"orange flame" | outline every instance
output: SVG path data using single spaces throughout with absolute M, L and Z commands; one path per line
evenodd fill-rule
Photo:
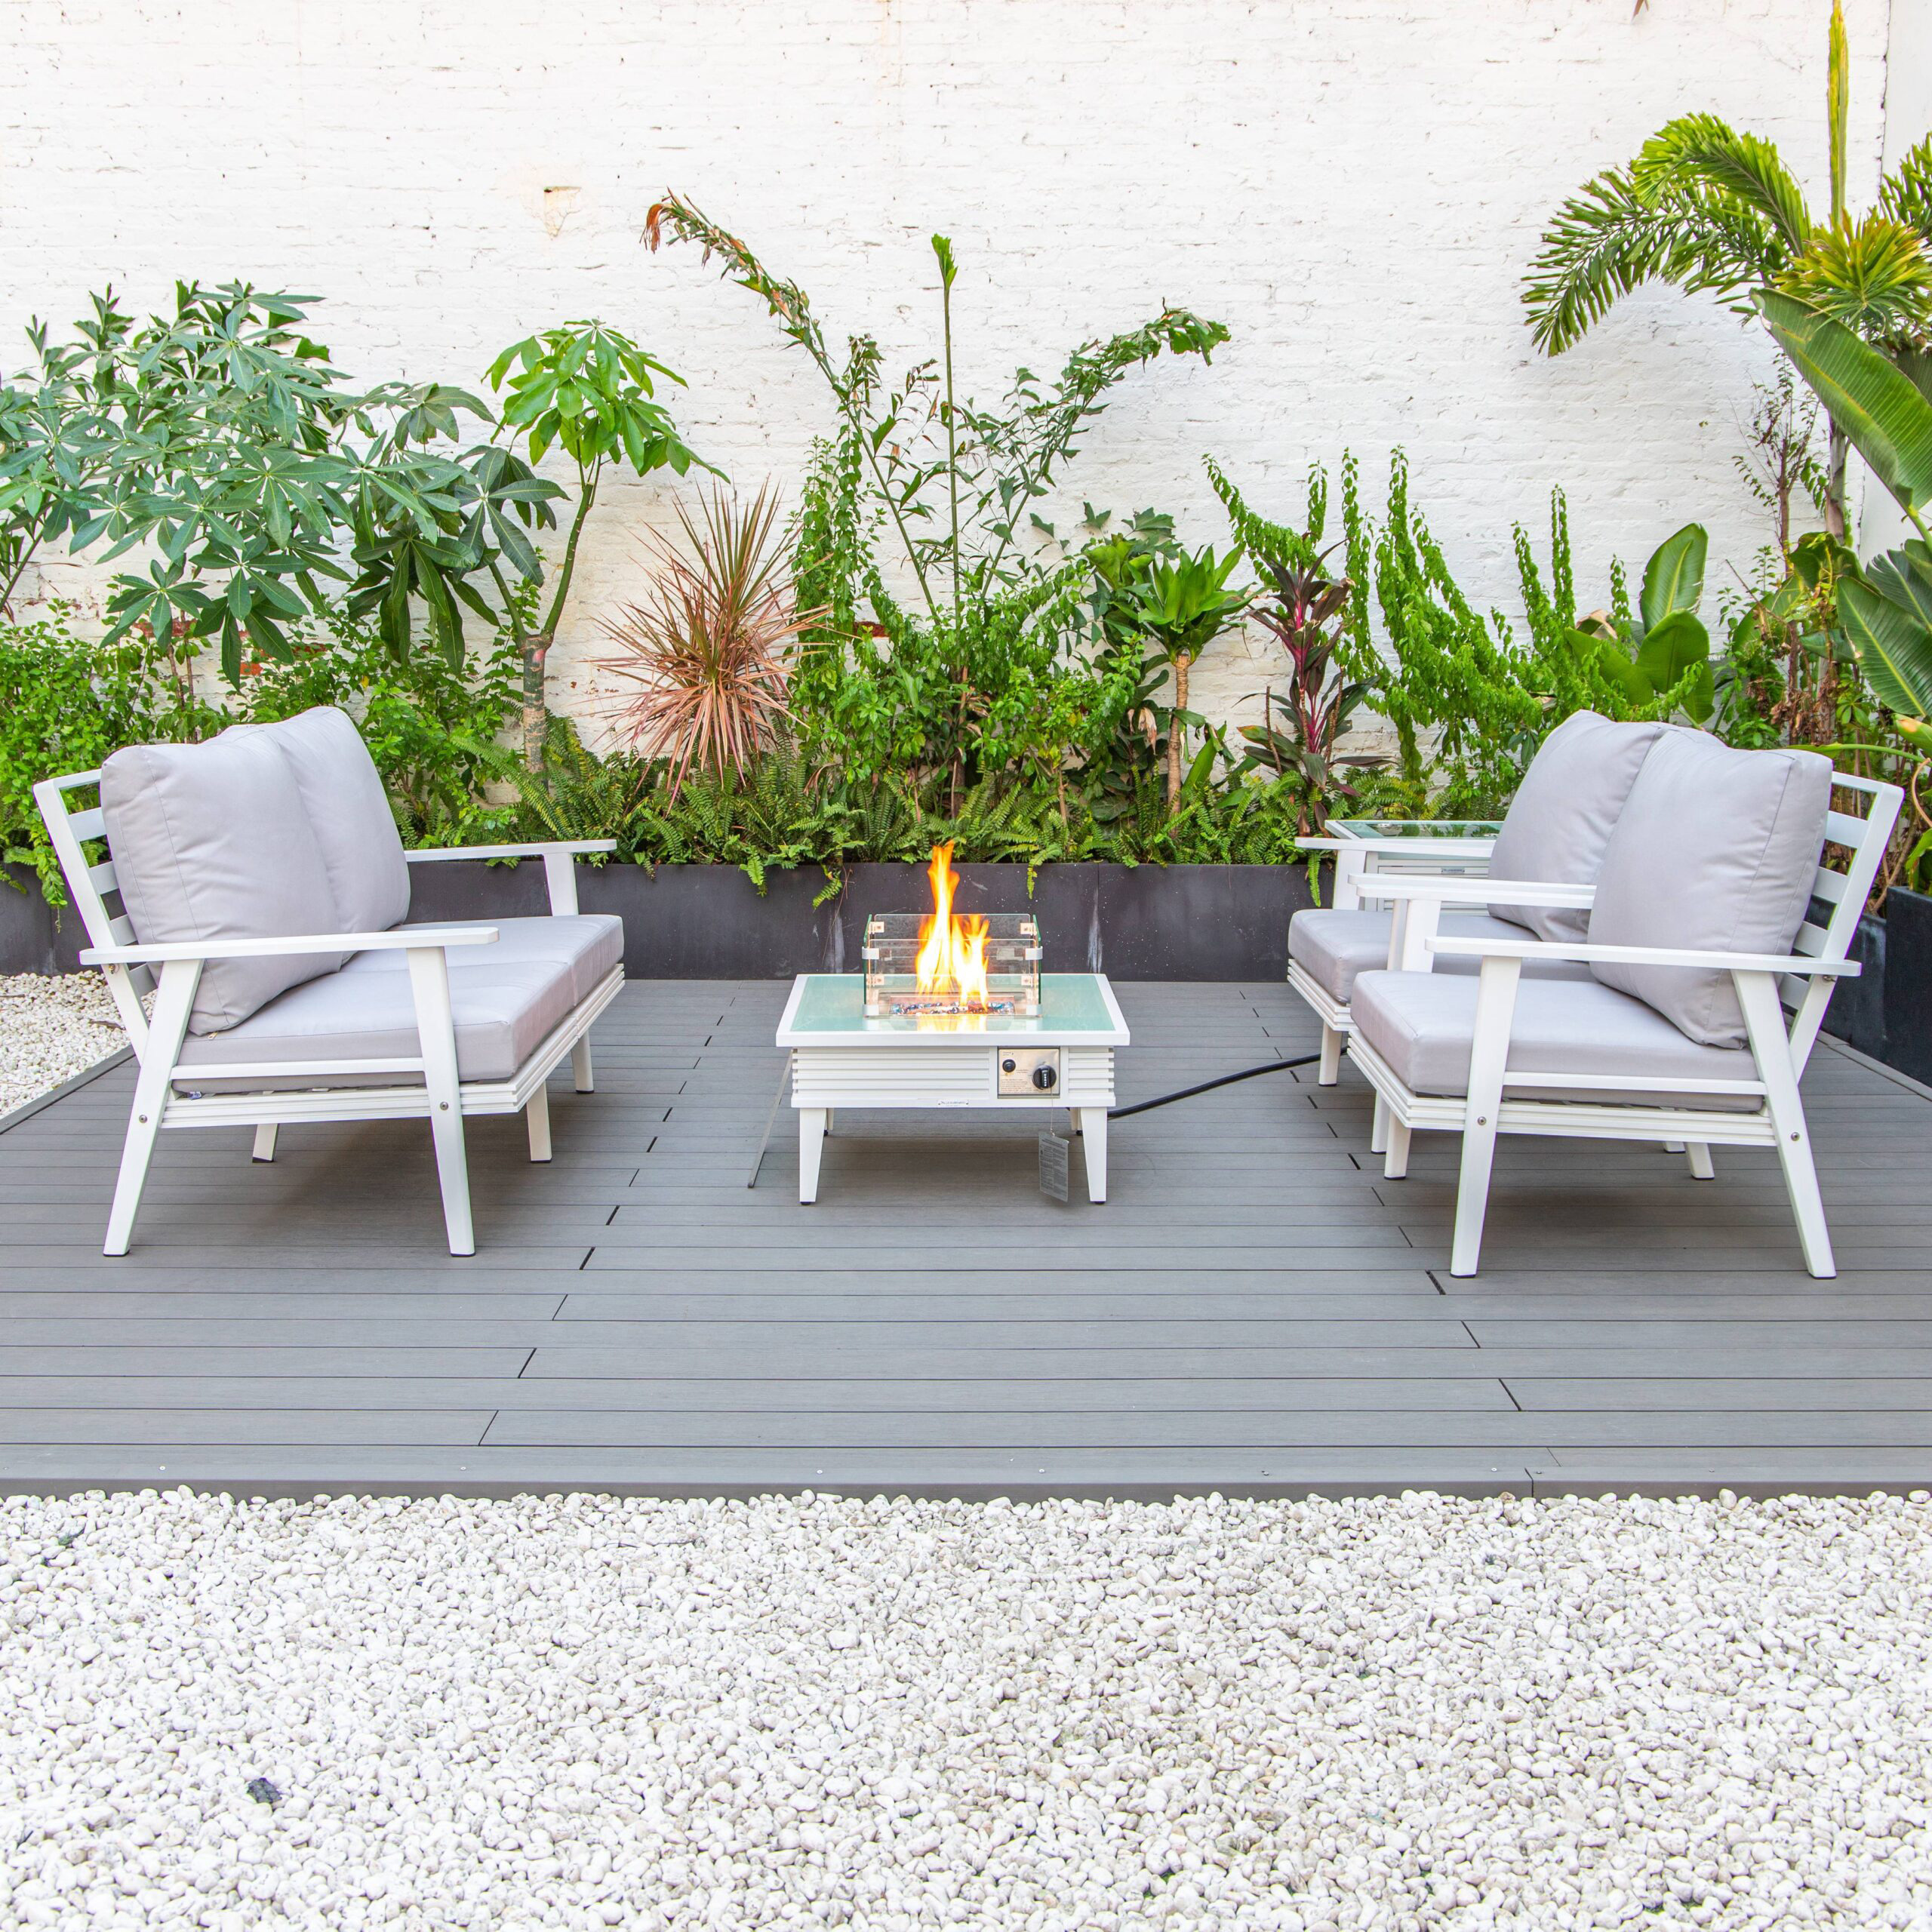
M 950 841 L 934 847 L 928 869 L 935 910 L 921 928 L 921 949 L 916 961 L 916 983 L 921 992 L 952 996 L 968 1011 L 984 1011 L 989 1004 L 988 973 L 984 951 L 990 925 L 984 916 L 955 917 L 951 909 L 959 881 L 950 863 L 953 846 Z

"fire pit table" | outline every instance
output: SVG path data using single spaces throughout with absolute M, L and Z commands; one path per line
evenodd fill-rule
M 1089 974 L 1031 975 L 1030 992 L 1004 998 L 995 978 L 989 1011 L 943 1011 L 944 1003 L 908 993 L 882 998 L 871 958 L 867 975 L 808 974 L 797 977 L 777 1032 L 777 1047 L 789 1051 L 792 1100 L 800 1126 L 799 1201 L 816 1200 L 823 1137 L 837 1108 L 981 1109 L 1017 1112 L 1066 1109 L 1074 1113 L 1082 1137 L 1089 1198 L 1096 1204 L 1106 1199 L 1108 1109 L 1115 1103 L 1114 1049 L 1129 1044 L 1129 1032 L 1105 976 Z

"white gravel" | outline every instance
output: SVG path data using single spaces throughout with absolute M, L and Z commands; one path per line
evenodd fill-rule
M 1932 1911 L 1932 1514 L 1923 1501 L 1465 1503 L 1425 1496 L 1350 1503 L 986 1506 L 811 1500 L 663 1503 L 587 1498 L 241 1504 L 179 1492 L 0 1503 L 0 1919 L 23 1926 L 364 1928 L 960 1927 L 1097 1932 L 1129 1927 L 1924 1927 Z
M 0 976 L 0 1115 L 91 1067 L 126 1044 L 126 1037 L 100 972 L 92 971 L 60 976 Z

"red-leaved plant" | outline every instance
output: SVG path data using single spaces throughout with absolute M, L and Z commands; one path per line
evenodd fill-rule
M 715 489 L 702 497 L 698 519 L 678 506 L 684 546 L 654 535 L 645 544 L 655 577 L 644 601 L 626 604 L 602 628 L 620 650 L 598 666 L 630 689 L 614 697 L 611 712 L 617 734 L 645 758 L 666 757 L 673 796 L 694 768 L 723 779 L 740 780 L 789 716 L 787 700 L 795 639 L 823 614 L 797 611 L 777 543 L 779 503 L 768 485 L 748 505 Z

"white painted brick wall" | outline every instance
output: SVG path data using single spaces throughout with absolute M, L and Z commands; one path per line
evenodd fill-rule
M 686 192 L 810 290 L 829 330 L 873 329 L 900 361 L 937 339 L 931 231 L 952 235 L 964 267 L 955 295 L 961 378 L 987 395 L 1020 361 L 1051 370 L 1074 340 L 1143 320 L 1167 298 L 1226 321 L 1234 338 L 1209 369 L 1173 363 L 1129 380 L 1074 474 L 1077 494 L 1116 508 L 1171 507 L 1195 543 L 1226 535 L 1198 460 L 1214 451 L 1263 509 L 1293 512 L 1308 462 L 1357 451 L 1377 492 L 1391 445 L 1409 450 L 1419 502 L 1478 602 L 1512 601 L 1512 521 L 1542 526 L 1552 484 L 1569 491 L 1585 598 L 1601 597 L 1611 553 L 1635 561 L 1688 517 L 1711 526 L 1718 567 L 1745 567 L 1766 533 L 1732 471 L 1763 346 L 1712 303 L 1647 291 L 1555 363 L 1534 354 L 1520 316 L 1518 278 L 1558 199 L 1676 112 L 1707 107 L 1771 136 L 1822 197 L 1824 7 L 1817 1 L 1586 0 L 592 0 L 549 9 L 511 0 L 304 0 L 251 8 L 196 0 L 16 0 L 0 12 L 0 326 L 80 313 L 86 291 L 110 279 L 140 304 L 162 304 L 176 275 L 245 276 L 327 296 L 321 331 L 350 372 L 477 382 L 492 351 L 548 321 L 596 314 L 631 331 L 691 379 L 679 411 L 695 441 L 741 483 L 795 479 L 827 401 L 755 302 L 680 250 L 653 257 L 638 241 L 645 210 L 666 186 Z M 556 668 L 555 697 L 580 705 L 596 616 L 638 581 L 634 536 L 668 501 L 656 483 L 615 488 L 600 509 Z M 1882 143 L 1887 0 L 1850 0 L 1854 171 L 1863 197 Z M 1201 667 L 1196 688 L 1218 710 L 1257 689 L 1268 665 L 1238 643 Z M 88 574 L 62 561 L 45 574 L 51 588 L 85 595 Z

